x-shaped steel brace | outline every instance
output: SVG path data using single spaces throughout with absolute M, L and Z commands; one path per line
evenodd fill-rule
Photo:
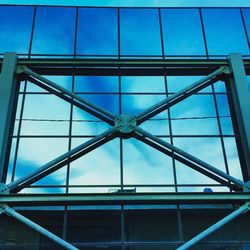
M 116 116 L 100 107 L 93 104 L 53 82 L 25 67 L 18 67 L 17 73 L 26 75 L 28 80 L 48 91 L 84 110 L 112 126 L 111 128 L 106 131 L 49 162 L 26 176 L 18 179 L 6 185 L 0 186 L 0 192 L 18 192 L 24 188 L 80 157 L 111 140 L 116 137 L 128 138 L 133 137 L 172 157 L 201 173 L 217 181 L 222 184 L 230 187 L 234 190 L 250 191 L 250 185 L 212 166 L 184 151 L 142 129 L 138 125 L 183 100 L 211 84 L 217 81 L 222 74 L 230 74 L 228 67 L 222 67 L 191 85 L 176 93 L 147 109 L 137 116 L 127 115 L 122 115 Z M 11 208 L 4 206 L 3 211 L 16 217 L 16 212 Z M 241 211 L 246 210 L 245 206 Z
M 124 137 L 122 138 L 134 137 L 171 156 L 184 163 L 194 169 L 202 173 L 224 185 L 228 186 L 234 190 L 240 190 L 249 191 L 249 183 L 246 183 L 214 167 L 186 152 L 147 132 L 139 127 L 140 124 L 188 97 L 215 82 L 224 74 L 230 74 L 228 67 L 222 67 L 187 87 L 150 107 L 140 114 L 136 116 L 128 115 L 120 115 L 116 116 L 100 107 L 95 105 L 66 89 L 25 67 L 22 66 L 17 69 L 18 74 L 25 74 L 28 80 L 63 99 L 92 114 L 112 126 L 111 128 L 106 131 L 51 161 L 24 177 L 18 179 L 5 186 L 1 191 L 17 192 L 60 168 L 100 146 L 116 137 Z

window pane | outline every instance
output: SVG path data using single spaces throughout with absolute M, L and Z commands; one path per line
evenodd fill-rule
M 159 19 L 157 10 L 147 9 L 121 9 L 120 16 L 121 41 L 121 55 L 161 55 L 160 31 L 159 24 Z
M 153 76 L 142 77 L 140 76 L 129 76 L 125 77 L 122 77 L 121 80 L 121 86 L 122 92 L 126 92 L 131 93 L 135 92 L 140 93 L 138 92 L 156 93 L 163 93 L 165 92 L 165 88 L 164 77 L 160 76 L 153 77 Z
M 124 184 L 160 184 L 173 184 L 174 180 L 173 174 L 172 159 L 168 156 L 145 144 L 134 139 L 129 139 L 127 140 L 123 140 L 123 144 L 124 174 Z
M 249 54 L 249 52 L 241 18 L 239 9 L 206 9 L 202 10 L 204 23 L 207 42 L 208 47 L 208 51 L 210 55 L 227 55 L 230 53 L 236 53 Z
M 38 7 L 37 12 L 32 49 L 32 53 L 39 54 L 73 54 L 74 42 L 75 20 L 75 9 L 71 8 L 42 7 Z
M 62 154 L 68 152 L 68 139 L 59 138 L 21 138 L 20 141 L 16 168 L 15 179 L 22 177 L 34 171 L 40 167 L 44 164 L 52 160 Z M 37 182 L 36 184 L 45 185 L 65 185 L 66 179 L 66 167 L 60 169 Z M 62 192 L 59 188 L 55 192 Z M 28 188 L 26 192 L 31 192 Z
M 24 118 L 22 125 L 21 134 L 30 135 L 57 135 L 68 134 L 69 130 L 70 106 L 70 104 L 56 96 L 48 94 L 27 94 L 24 107 L 23 120 Z
M 118 92 L 118 77 L 104 76 L 77 76 L 79 77 L 75 77 L 75 87 L 74 91 L 77 92 Z
M 70 168 L 70 185 L 105 185 L 120 184 L 120 161 L 119 140 L 115 139 L 111 141 L 92 151 L 71 163 Z M 89 140 L 90 139 L 73 139 L 73 148 Z M 108 194 L 109 188 L 105 188 L 104 192 Z M 96 192 L 100 191 L 97 188 Z
M 0 9 L 0 53 L 9 52 L 28 53 L 30 40 L 31 30 L 32 24 L 34 7 L 25 7 L 1 6 Z
M 77 47 L 77 54 L 113 55 L 118 55 L 118 40 L 117 9 L 108 9 L 100 8 L 102 9 L 92 8 L 80 8 L 79 11 L 78 24 Z
M 165 55 L 205 55 L 204 41 L 203 39 L 201 26 L 199 14 L 199 10 L 175 9 L 161 10 L 162 18 L 163 31 L 164 47 Z

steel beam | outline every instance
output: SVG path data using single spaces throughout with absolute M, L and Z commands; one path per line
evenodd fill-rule
M 2 63 L 2 67 L 0 81 L 0 182 L 5 182 L 6 180 L 7 164 L 8 166 L 10 148 L 11 142 L 11 136 L 13 132 L 15 111 L 16 111 L 17 98 L 17 91 L 18 93 L 17 85 L 17 81 L 15 77 L 15 74 L 17 59 L 16 53 L 5 53 L 4 58 Z
M 210 165 L 203 161 L 184 151 L 161 139 L 142 129 L 138 127 L 134 130 L 141 135 L 146 137 L 155 142 L 167 148 L 177 154 L 182 156 L 195 163 L 201 166 L 207 170 L 233 183 L 242 189 L 246 189 L 248 188 L 246 184 L 242 181 L 232 176 L 227 174 L 220 170 Z
M 236 210 L 227 216 L 216 223 L 199 234 L 193 238 L 177 249 L 178 250 L 186 250 L 193 246 L 200 241 L 211 234 L 219 229 L 228 223 L 242 214 L 247 212 L 250 210 L 250 206 L 249 203 L 246 203 Z
M 231 193 L 227 192 L 218 192 L 208 193 L 194 192 L 162 193 L 155 193 L 131 193 L 133 194 L 125 193 L 105 193 L 101 194 L 89 193 L 80 194 L 82 193 L 62 194 L 21 194 L 23 193 L 15 194 L 0 194 L 0 203 L 15 206 L 46 206 L 69 205 L 118 205 L 161 204 L 241 204 L 250 200 L 250 194 L 246 192 L 235 192 Z
M 71 150 L 66 153 L 63 154 L 34 171 L 33 172 L 10 183 L 6 186 L 7 191 L 19 191 L 24 188 L 38 180 L 66 165 L 67 163 L 72 161 L 72 157 L 75 161 L 74 155 L 79 153 L 80 151 L 82 156 L 83 155 L 89 152 L 89 147 L 94 146 L 94 148 L 97 148 L 93 145 L 96 145 L 99 141 L 104 139 L 108 137 L 111 139 L 115 132 L 118 131 L 113 127 L 108 130 L 97 136 L 82 144 Z M 63 164 L 60 163 L 63 162 Z
M 141 136 L 137 134 L 135 134 L 134 137 L 139 140 L 143 142 L 161 152 L 171 157 L 187 166 L 204 175 L 205 175 L 215 181 L 225 186 L 227 186 L 231 189 L 235 191 L 240 191 L 243 189 L 229 182 L 215 174 L 203 168 L 189 160 L 190 159 L 185 158 L 182 156 L 174 153 L 170 150 L 163 147 L 151 140 L 149 140 L 143 136 Z
M 198 81 L 188 86 L 167 98 L 161 101 L 150 107 L 144 111 L 140 114 L 136 116 L 137 122 L 139 124 L 149 119 L 158 114 L 164 110 L 172 106 L 187 97 L 188 97 L 194 93 L 195 93 L 206 87 L 210 84 L 210 81 L 229 70 L 228 69 L 227 67 L 221 67 L 209 75 L 202 78 Z
M 232 102 L 231 103 L 233 111 L 233 117 L 235 130 L 237 143 L 241 164 L 243 176 L 245 181 L 250 181 L 250 88 L 249 90 L 245 72 L 244 65 L 242 58 L 240 54 L 230 54 L 229 60 L 231 65 L 232 73 L 229 83 L 228 88 L 231 98 Z
M 56 90 L 51 87 L 41 83 L 41 82 L 31 77 L 28 77 L 27 80 L 33 83 L 47 91 L 70 103 L 79 108 L 93 115 L 97 118 L 106 122 L 111 125 L 115 124 L 114 123 L 114 121 L 99 113 L 85 105 L 75 99 L 73 99 L 66 95 Z
M 71 92 L 50 80 L 42 76 L 31 70 L 26 67 L 20 67 L 22 68 L 18 68 L 18 72 L 21 73 L 25 73 L 30 76 L 40 81 L 41 81 L 41 83 L 45 84 L 52 88 L 71 98 L 78 101 L 87 107 L 87 108 L 92 110 L 92 114 L 95 115 L 95 113 L 97 114 L 98 118 L 100 118 L 111 125 L 113 125 L 113 121 L 115 117 L 113 114 L 96 105 L 95 105 L 90 102 Z
M 15 211 L 14 209 L 4 205 L 5 206 L 0 206 L 0 208 L 2 211 L 3 212 L 9 216 L 14 218 L 19 221 L 46 237 L 55 242 L 59 245 L 65 249 L 72 250 L 77 250 L 79 249 L 75 247 L 61 238 L 52 233 L 46 229 L 35 223 L 29 219 Z

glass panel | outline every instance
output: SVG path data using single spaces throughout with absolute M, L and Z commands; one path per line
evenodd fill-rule
M 97 135 L 105 131 L 111 127 L 105 122 L 97 118 L 82 110 L 80 108 L 74 107 L 73 110 L 72 130 L 72 134 L 75 135 L 79 135 L 83 136 L 90 135 Z
M 121 220 L 120 215 L 120 211 L 113 211 L 108 209 L 99 211 L 68 211 L 68 226 L 67 231 L 68 233 L 67 238 L 69 242 L 111 242 L 120 241 L 121 235 L 121 225 L 120 227 Z M 112 249 L 114 248 L 107 248 L 105 243 L 105 245 L 98 248 Z M 86 249 L 97 249 L 92 247 Z
M 52 160 L 62 154 L 68 151 L 68 139 L 58 138 L 20 138 L 20 141 L 18 155 L 16 168 L 15 179 L 23 177 L 27 174 L 32 172 L 40 167 L 44 164 Z M 66 167 L 60 169 L 37 182 L 35 184 L 44 185 L 65 185 L 66 177 Z M 57 193 L 62 191 L 58 188 Z M 31 192 L 28 188 L 26 192 Z
M 125 224 L 126 234 L 128 241 L 133 242 L 138 242 L 144 241 L 142 242 L 167 241 L 175 241 L 179 240 L 178 225 L 177 213 L 176 210 L 164 209 L 166 210 L 156 209 L 150 209 L 151 206 L 147 206 L 147 210 L 137 210 L 135 205 L 133 210 L 125 210 Z M 151 249 L 151 245 L 149 248 L 138 248 L 141 249 Z M 167 246 L 165 249 L 169 249 Z
M 159 76 L 155 77 L 151 76 L 143 77 L 139 76 L 133 77 L 135 76 L 130 76 L 126 77 L 122 77 L 121 80 L 121 86 L 122 92 L 126 92 L 131 93 L 135 92 L 140 93 L 138 92 L 156 93 L 163 93 L 165 92 L 165 88 L 164 77 Z
M 74 91 L 77 92 L 118 92 L 118 77 L 104 76 L 77 76 L 79 77 L 75 77 L 75 87 Z
M 120 153 L 119 140 L 115 139 L 95 149 L 94 150 L 71 163 L 70 168 L 70 185 L 105 185 L 120 184 Z M 75 147 L 90 139 L 72 139 L 72 147 Z M 107 194 L 110 188 L 106 188 L 106 192 Z M 98 192 L 98 189 L 95 191 Z
M 94 8 L 79 8 L 78 24 L 77 47 L 77 54 L 111 55 L 118 55 L 118 26 L 117 11 L 116 9 Z
M 162 18 L 163 31 L 164 47 L 165 55 L 205 55 L 205 50 L 200 19 L 198 10 L 186 9 L 167 9 L 167 10 L 161 10 Z
M 188 135 L 192 134 L 196 135 L 203 134 L 218 134 L 218 127 L 215 110 L 213 96 L 211 95 L 193 95 L 177 104 L 170 109 L 172 122 L 173 133 L 176 134 Z
M 38 95 L 36 94 L 30 94 L 26 96 L 23 117 L 21 132 L 21 134 L 30 135 L 57 135 L 68 134 L 69 130 L 70 105 L 70 104 L 59 98 L 53 95 L 45 94 Z
M 235 140 L 235 138 L 224 138 L 224 141 L 226 153 L 228 165 L 229 170 L 229 174 L 237 178 L 243 180 L 241 168 L 239 160 L 239 157 Z
M 119 96 L 115 94 L 79 94 L 79 96 L 95 105 L 96 105 L 114 114 L 118 114 L 119 112 Z
M 121 55 L 161 55 L 160 29 L 159 22 L 158 11 L 155 9 L 121 9 L 120 14 L 121 43 Z
M 250 9 L 242 9 L 243 16 L 246 27 L 247 32 L 248 36 L 249 39 L 250 37 Z
M 184 89 L 185 87 L 189 86 L 203 78 L 203 76 L 168 76 L 167 79 L 168 88 L 168 92 L 172 93 L 177 92 Z M 209 86 L 200 91 L 201 93 L 206 92 L 211 92 L 211 86 Z
M 9 6 L 1 6 L 0 9 L 0 53 L 9 52 L 25 53 L 28 54 L 30 39 L 32 24 L 34 7 L 25 7 L 17 6 L 19 7 Z
M 124 185 L 129 184 L 133 185 L 138 184 L 173 184 L 174 182 L 172 162 L 171 158 L 151 147 L 135 139 L 123 140 L 124 176 Z
M 71 8 L 45 7 L 38 7 L 37 12 L 34 34 L 32 49 L 32 54 L 73 54 L 74 50 L 75 14 L 75 9 Z
M 221 143 L 219 138 L 204 138 L 200 137 L 202 138 L 174 138 L 174 145 L 188 153 L 213 166 L 224 171 L 225 171 L 225 167 L 223 155 L 222 150 Z M 191 179 L 189 180 L 193 181 L 195 180 Z
M 227 55 L 230 53 L 236 53 L 249 54 L 249 51 L 243 26 L 241 18 L 239 9 L 204 9 L 202 11 L 205 29 L 206 38 L 208 47 L 208 51 L 210 55 Z
M 199 234 L 201 232 L 214 224 L 223 218 L 227 215 L 232 212 L 232 210 L 222 209 L 218 210 L 210 209 L 212 210 L 204 209 L 200 209 L 198 210 L 192 209 L 188 210 L 181 210 L 183 231 L 184 240 L 188 240 Z M 236 229 L 236 220 L 228 223 L 222 227 L 217 231 L 207 237 L 206 240 L 207 242 L 212 241 L 228 241 L 229 239 L 233 241 L 238 239 L 238 235 Z M 197 249 L 215 249 L 218 247 L 212 248 L 199 248 Z M 228 245 L 226 246 L 218 249 L 227 249 Z M 197 215 L 198 214 L 199 218 L 197 221 Z

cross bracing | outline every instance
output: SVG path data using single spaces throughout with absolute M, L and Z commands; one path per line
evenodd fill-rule
M 109 141 L 115 138 L 121 138 L 126 139 L 132 137 L 145 143 L 167 155 L 181 162 L 195 170 L 228 187 L 232 190 L 245 193 L 249 193 L 249 182 L 240 180 L 229 174 L 224 172 L 177 147 L 161 139 L 141 128 L 140 124 L 189 97 L 220 79 L 224 79 L 232 84 L 238 85 L 239 80 L 245 79 L 242 73 L 243 63 L 239 55 L 230 55 L 230 63 L 223 61 L 213 62 L 191 61 L 184 63 L 180 61 L 168 63 L 156 61 L 148 62 L 143 61 L 117 62 L 108 61 L 96 62 L 95 61 L 87 62 L 62 61 L 44 60 L 27 60 L 26 65 L 24 59 L 15 67 L 16 63 L 14 54 L 6 54 L 5 61 L 2 66 L 2 81 L 16 82 L 16 79 L 26 79 L 40 87 L 50 92 L 107 123 L 111 128 L 66 153 L 61 155 L 32 172 L 23 177 L 6 184 L 2 184 L 2 200 L 7 197 L 19 192 L 24 188 L 28 186 L 61 168 L 67 164 L 92 151 Z M 145 72 L 144 66 L 149 67 L 154 70 L 163 66 L 164 70 L 160 69 L 158 73 L 168 72 L 167 67 L 173 72 L 182 71 L 183 68 L 191 74 L 200 70 L 204 72 L 208 72 L 207 76 L 150 107 L 138 115 L 128 114 L 122 114 L 117 116 L 102 108 L 84 99 L 42 76 L 39 73 L 39 66 L 44 73 L 46 70 L 46 64 L 50 64 L 48 70 L 53 71 L 53 64 L 57 65 L 54 71 L 63 74 L 65 69 L 66 74 L 71 70 L 81 73 L 82 69 L 75 70 L 79 65 L 87 67 L 92 66 L 97 73 L 98 70 L 105 71 L 103 67 L 118 65 L 124 67 L 128 67 L 136 72 Z M 1 211 L 25 223 L 46 236 L 60 244 L 67 249 L 77 249 L 68 243 L 52 234 L 46 230 L 41 228 L 24 217 L 20 215 L 13 209 L 8 206 L 8 198 L 3 205 Z M 247 152 L 249 148 L 249 139 L 246 121 L 249 116 L 249 106 L 247 109 L 244 103 L 239 102 L 240 94 L 236 87 L 234 95 L 238 98 L 238 103 L 234 105 L 241 111 L 236 115 L 236 119 L 239 124 L 240 136 L 245 135 L 242 141 Z M 218 223 L 221 227 L 226 223 L 249 210 L 249 205 L 248 200 L 242 198 L 242 203 L 247 202 L 234 212 Z M 209 229 L 198 236 L 185 243 L 180 249 L 186 249 L 202 239 L 220 227 L 216 224 Z M 249 169 L 249 160 L 247 155 L 243 153 L 243 161 L 247 163 L 244 168 Z M 12 71 L 8 69 L 5 73 L 4 68 L 7 63 L 11 64 L 12 59 Z M 6 162 L 6 155 L 1 155 L 1 162 Z M 192 203 L 191 197 L 188 197 L 188 202 Z M 38 67 L 37 73 L 32 67 Z M 10 124 L 5 124 L 6 128 L 11 127 Z M 163 196 L 162 202 L 168 198 Z M 207 202 L 202 197 L 200 201 Z M 8 147 L 7 142 L 5 142 L 5 147 Z M 8 114 L 10 120 L 12 114 Z M 5 170 L 3 164 L 1 169 Z M 232 198 L 233 203 L 237 201 Z M 123 202 L 122 197 L 119 201 Z M 130 201 L 133 196 L 131 194 Z

